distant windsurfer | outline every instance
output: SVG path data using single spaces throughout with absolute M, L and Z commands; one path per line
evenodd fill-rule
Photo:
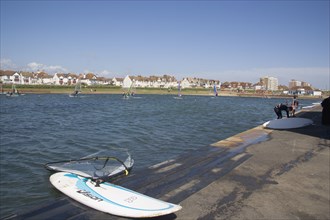
M 215 84 L 214 85 L 214 96 L 218 97 L 216 96 L 218 96 L 218 92 Z
M 123 92 L 123 98 L 125 99 L 129 98 L 129 96 L 128 92 Z
M 289 117 L 289 108 L 288 106 L 281 103 L 281 104 L 276 105 L 274 109 L 275 112 L 277 116 L 277 119 L 281 119 L 282 117 L 282 111 L 286 111 L 287 117 L 288 119 Z

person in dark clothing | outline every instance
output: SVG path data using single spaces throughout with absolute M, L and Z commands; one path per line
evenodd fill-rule
M 292 117 L 296 117 L 295 116 L 296 109 L 298 109 L 299 101 L 298 103 L 297 97 L 298 96 L 294 95 L 292 105 Z
M 323 106 L 322 115 L 322 124 L 325 125 L 330 125 L 330 95 L 329 97 L 323 100 L 321 104 L 322 108 Z
M 289 117 L 289 108 L 288 106 L 281 103 L 281 104 L 276 105 L 274 109 L 275 112 L 277 116 L 277 119 L 281 119 L 282 117 L 282 111 L 286 111 L 287 117 L 288 119 Z

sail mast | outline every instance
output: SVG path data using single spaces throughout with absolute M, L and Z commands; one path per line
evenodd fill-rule
M 179 80 L 178 85 L 178 96 L 181 97 L 181 85 Z

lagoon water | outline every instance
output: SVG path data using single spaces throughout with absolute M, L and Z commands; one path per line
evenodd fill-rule
M 67 95 L 59 94 L 27 94 L 19 97 L 7 97 L 1 94 L 0 101 L 0 190 L 1 205 L 0 216 L 3 217 L 18 210 L 23 210 L 32 205 L 51 200 L 64 195 L 59 192 L 50 184 L 49 179 L 50 172 L 43 167 L 44 163 L 60 160 L 79 158 L 105 149 L 110 151 L 120 148 L 127 148 L 135 160 L 133 172 L 175 157 L 179 155 L 208 145 L 259 125 L 276 117 L 273 108 L 277 103 L 288 101 L 281 99 L 272 99 L 233 97 L 184 96 L 182 100 L 175 99 L 169 95 L 141 95 L 137 98 L 122 99 L 121 95 L 83 95 L 77 98 L 72 98 Z M 301 105 L 310 105 L 317 100 L 299 100 Z

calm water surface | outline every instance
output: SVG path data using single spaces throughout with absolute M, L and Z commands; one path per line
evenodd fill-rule
M 239 97 L 222 97 L 212 98 L 208 96 L 184 96 L 183 100 L 178 100 L 169 95 L 141 95 L 137 98 L 125 100 L 119 95 L 83 95 L 78 98 L 71 98 L 67 95 L 46 95 L 28 94 L 20 97 L 12 97 L 0 96 L 0 130 L 1 134 L 0 147 L 0 185 L 1 207 L 0 213 L 2 217 L 16 211 L 57 197 L 64 196 L 53 188 L 49 181 L 49 172 L 43 168 L 43 164 L 52 161 L 77 158 L 91 154 L 101 150 L 114 150 L 120 148 L 127 148 L 135 160 L 134 169 L 142 169 L 185 153 L 213 143 L 259 125 L 276 117 L 273 108 L 277 103 L 287 101 L 282 99 L 243 98 Z M 310 105 L 316 100 L 300 100 L 301 105 Z

